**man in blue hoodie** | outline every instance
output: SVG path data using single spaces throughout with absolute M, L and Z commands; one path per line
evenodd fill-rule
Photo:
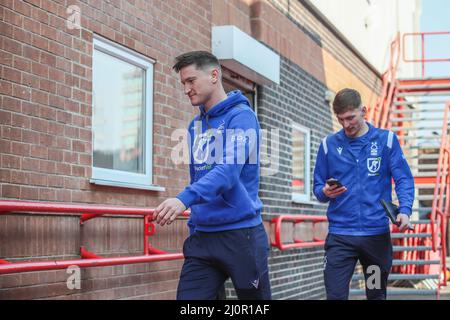
M 192 233 L 184 243 L 183 251 L 185 259 L 181 272 L 177 293 L 177 300 L 215 299 L 227 278 L 231 278 L 239 299 L 271 299 L 271 295 L 268 271 L 268 259 L 269 247 L 268 238 L 262 222 L 261 213 L 262 203 L 258 197 L 259 179 L 259 124 L 255 114 L 250 107 L 248 99 L 238 90 L 226 94 L 222 84 L 220 63 L 215 56 L 206 51 L 194 51 L 178 56 L 173 69 L 179 73 L 184 92 L 189 98 L 192 105 L 199 107 L 200 113 L 189 125 L 190 160 L 190 184 L 175 198 L 167 199 L 156 208 L 153 218 L 161 225 L 170 224 L 188 208 L 192 208 L 188 224 Z
M 366 281 L 366 294 L 368 299 L 386 299 L 387 280 L 392 264 L 392 248 L 388 218 L 380 202 L 381 198 L 391 202 L 392 186 L 392 177 L 395 182 L 395 188 L 400 204 L 397 218 L 401 233 L 408 228 L 414 197 L 414 180 L 397 138 L 393 132 L 376 128 L 364 120 L 366 107 L 362 106 L 360 94 L 352 89 L 342 89 L 336 96 L 333 103 L 333 109 L 343 130 L 324 138 L 319 148 L 314 173 L 314 193 L 320 202 L 329 202 L 327 214 L 329 222 L 329 233 L 325 242 L 324 276 L 327 299 L 340 300 L 348 299 L 350 283 L 357 260 L 361 263 Z M 331 178 L 338 180 L 340 184 L 326 182 Z

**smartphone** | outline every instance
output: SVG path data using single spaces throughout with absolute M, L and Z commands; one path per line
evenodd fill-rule
M 326 182 L 329 186 L 335 186 L 335 185 L 339 187 L 339 188 L 343 186 L 337 179 L 331 178 L 329 179 L 327 179 Z

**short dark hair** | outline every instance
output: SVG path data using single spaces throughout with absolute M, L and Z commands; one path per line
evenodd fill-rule
M 353 89 L 345 88 L 338 92 L 335 97 L 333 103 L 333 110 L 335 114 L 341 114 L 347 111 L 360 108 L 362 103 L 361 97 L 358 91 Z
M 181 69 L 188 66 L 193 65 L 198 69 L 204 70 L 209 67 L 217 67 L 220 71 L 220 64 L 216 56 L 206 51 L 191 51 L 193 52 L 188 52 L 180 55 L 175 58 L 175 63 L 172 68 L 178 73 Z

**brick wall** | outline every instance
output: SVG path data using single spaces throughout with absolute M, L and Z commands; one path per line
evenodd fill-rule
M 292 1 L 264 0 L 252 2 L 251 9 L 252 33 L 254 37 L 265 43 L 283 56 L 292 61 L 323 83 L 331 90 L 335 92 L 347 86 L 360 90 L 364 103 L 373 107 L 381 89 L 381 82 L 379 76 L 370 68 L 325 25 L 303 5 L 303 1 Z
M 312 76 L 288 60 L 282 58 L 281 63 L 280 86 L 261 87 L 258 93 L 258 115 L 262 128 L 267 130 L 278 129 L 280 137 L 280 161 L 279 172 L 273 176 L 261 177 L 261 197 L 265 204 L 265 213 L 269 215 L 301 213 L 323 213 L 323 206 L 317 207 L 301 207 L 294 205 L 291 200 L 292 162 L 292 146 L 291 139 L 293 123 L 309 128 L 311 132 L 311 180 L 313 175 L 313 170 L 317 151 L 323 137 L 332 132 L 333 115 L 328 104 L 325 99 L 326 87 Z
M 297 25 L 305 30 L 305 32 L 311 39 L 316 41 L 333 59 L 335 64 L 337 62 L 346 67 L 358 80 L 355 85 L 361 86 L 361 82 L 367 88 L 372 90 L 376 93 L 381 90 L 381 85 L 380 76 L 376 73 L 363 61 L 344 43 L 335 35 L 328 25 L 324 25 L 320 19 L 305 6 L 306 1 L 301 0 L 289 2 L 277 0 L 269 0 L 270 3 Z M 334 72 L 328 64 L 325 64 L 325 71 L 327 75 Z M 367 103 L 374 103 L 376 96 L 367 98 Z M 326 86 L 331 87 L 327 79 Z M 335 87 L 331 85 L 332 89 Z
M 212 0 L 212 24 L 217 26 L 224 25 L 233 25 L 250 35 L 252 34 L 251 27 L 251 9 L 248 3 L 252 1 L 232 0 Z
M 325 99 L 326 86 L 304 70 L 286 58 L 281 58 L 280 85 L 258 87 L 258 106 L 257 110 L 261 128 L 271 132 L 275 129 L 279 130 L 279 150 L 280 162 L 277 174 L 269 176 L 262 176 L 260 180 L 260 197 L 264 204 L 263 213 L 264 220 L 268 221 L 280 214 L 302 214 L 325 215 L 327 206 L 314 201 L 315 197 L 311 196 L 312 204 L 300 204 L 292 202 L 292 144 L 291 139 L 293 123 L 309 128 L 311 132 L 311 144 L 310 175 L 312 184 L 316 154 L 323 137 L 333 131 L 333 115 L 328 104 Z M 323 284 L 323 249 L 301 249 L 282 251 L 272 248 L 269 260 L 269 266 L 273 297 L 275 299 L 323 299 L 325 295 Z M 283 241 L 292 242 L 294 232 L 301 239 L 299 230 L 294 230 L 293 225 L 285 224 L 282 229 Z M 227 282 L 227 290 L 229 297 L 236 297 L 230 282 Z M 274 151 L 269 149 L 269 155 Z M 301 230 L 303 234 L 308 230 Z
M 268 1 L 254 1 L 251 7 L 251 19 L 252 35 L 257 39 L 270 47 L 284 57 L 288 59 L 302 68 L 321 82 L 325 83 L 326 79 L 324 66 L 322 56 L 322 49 L 320 45 L 291 20 Z
M 48 0 L 28 1 L 4 0 L 0 6 L 0 193 L 1 199 L 14 199 L 154 207 L 164 199 L 179 192 L 186 183 L 188 172 L 184 166 L 175 166 L 168 158 L 172 144 L 170 136 L 174 129 L 186 127 L 196 111 L 184 96 L 177 75 L 171 71 L 172 58 L 185 51 L 210 48 L 211 1 L 95 1 L 52 1 Z M 166 187 L 166 193 L 90 185 L 92 154 L 92 40 L 95 33 L 155 60 L 154 77 L 154 167 L 153 171 L 154 183 Z M 79 257 L 80 243 L 101 256 L 142 253 L 142 222 L 135 219 L 113 218 L 99 218 L 88 222 L 81 228 L 77 218 L 45 215 L 29 217 L 11 216 L 0 216 L 0 258 L 11 260 L 72 258 Z M 82 288 L 80 292 L 68 290 L 65 282 L 68 276 L 64 271 L 39 272 L 0 276 L 0 298 L 108 298 L 137 297 L 153 299 L 158 298 L 174 298 L 181 261 L 140 265 L 84 269 L 82 273 Z M 184 221 L 172 227 L 159 228 L 151 243 L 156 247 L 180 253 L 182 240 L 188 235 Z M 67 28 L 68 5 L 77 5 L 81 11 L 81 30 Z
M 323 274 L 321 270 L 323 263 L 323 249 L 304 249 L 302 250 L 291 250 L 288 254 L 278 251 L 273 252 L 270 259 L 271 273 L 271 282 L 273 293 L 273 299 L 306 300 L 316 300 L 325 298 L 325 290 L 323 284 Z
M 2 58 L 0 90 L 2 107 L 1 112 L 2 174 L 1 197 L 19 199 L 98 203 L 122 204 L 155 205 L 163 196 L 136 190 L 128 192 L 122 189 L 97 187 L 88 183 L 91 172 L 92 150 L 91 139 L 92 91 L 92 38 L 95 33 L 156 60 L 154 76 L 154 183 L 166 186 L 169 194 L 174 194 L 183 186 L 187 176 L 186 167 L 175 167 L 167 158 L 171 146 L 170 135 L 174 129 L 186 126 L 196 112 L 188 103 L 178 82 L 178 76 L 171 71 L 172 58 L 182 52 L 195 49 L 210 49 L 210 1 L 202 1 L 135 1 L 133 6 L 127 1 L 116 1 L 109 3 L 101 1 L 73 1 L 81 10 L 81 30 L 66 28 L 66 6 L 50 0 L 22 2 L 24 1 L 2 1 L 0 9 L 3 16 L 1 42 Z M 192 32 L 196 37 L 187 37 Z

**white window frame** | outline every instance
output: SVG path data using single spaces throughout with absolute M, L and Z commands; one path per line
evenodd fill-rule
M 97 50 L 131 64 L 139 67 L 145 70 L 145 97 L 144 120 L 145 124 L 144 153 L 144 174 L 133 173 L 110 169 L 94 167 L 93 162 L 94 158 L 92 155 L 92 175 L 90 182 L 94 184 L 121 187 L 159 191 L 165 191 L 164 187 L 154 185 L 152 172 L 153 168 L 153 107 L 153 66 L 155 61 L 139 54 L 129 49 L 108 40 L 102 37 L 95 35 L 93 39 L 93 57 L 95 57 Z M 95 116 L 94 98 L 92 103 L 93 111 L 93 119 Z M 94 148 L 94 137 L 95 133 L 93 128 L 92 145 Z M 93 72 L 93 85 L 95 80 Z M 95 68 L 95 64 L 91 67 Z
M 311 169 L 310 164 L 310 156 L 311 142 L 310 144 L 311 139 L 310 137 L 311 133 L 310 129 L 294 123 L 292 126 L 292 140 L 295 133 L 294 131 L 299 131 L 305 134 L 305 179 L 304 183 L 305 187 L 305 193 L 297 193 L 292 190 L 292 201 L 296 203 L 307 203 L 305 204 L 311 203 L 311 180 L 310 173 Z M 291 159 L 294 163 L 294 158 Z M 293 173 L 291 178 L 294 178 Z M 291 167 L 293 168 L 293 162 Z

